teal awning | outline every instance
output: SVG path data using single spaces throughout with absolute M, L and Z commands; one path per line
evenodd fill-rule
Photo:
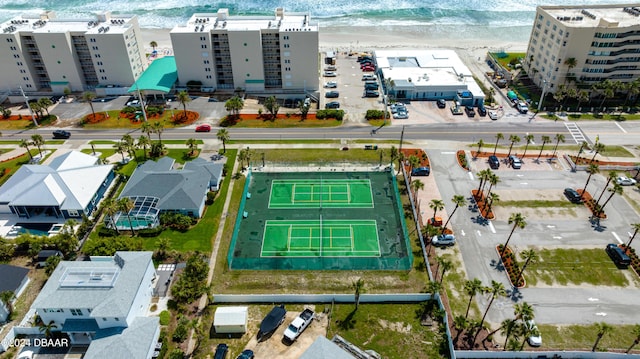
M 154 60 L 151 64 L 131 87 L 128 92 L 135 92 L 139 90 L 144 91 L 161 91 L 159 92 L 169 93 L 177 79 L 177 68 L 174 56 L 166 56 Z

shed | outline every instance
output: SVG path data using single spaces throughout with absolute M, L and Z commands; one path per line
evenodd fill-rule
M 42 267 L 46 265 L 46 262 L 48 258 L 53 256 L 57 256 L 61 258 L 63 257 L 63 253 L 58 250 L 42 250 L 38 253 L 36 261 L 38 267 Z
M 246 331 L 248 320 L 248 307 L 220 307 L 216 309 L 214 317 L 214 326 L 215 332 L 219 334 L 238 333 L 245 333 Z

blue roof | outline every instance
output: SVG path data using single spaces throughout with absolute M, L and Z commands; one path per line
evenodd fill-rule
M 155 60 L 151 64 L 131 87 L 128 92 L 135 92 L 139 90 L 148 91 L 157 91 L 166 93 L 170 92 L 178 77 L 175 57 L 171 56 L 166 56 Z

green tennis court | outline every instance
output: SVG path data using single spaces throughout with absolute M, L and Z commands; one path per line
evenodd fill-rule
M 299 257 L 330 257 L 334 256 L 345 257 L 380 257 L 380 251 L 377 226 L 375 220 L 323 220 L 267 220 L 265 224 L 261 257 L 284 257 L 288 256 Z
M 300 208 L 371 208 L 374 206 L 370 180 L 366 179 L 298 179 L 294 180 L 272 180 L 269 202 L 269 208 L 291 209 Z

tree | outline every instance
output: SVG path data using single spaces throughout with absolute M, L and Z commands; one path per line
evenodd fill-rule
M 198 140 L 197 140 L 194 138 L 189 138 L 186 142 L 187 147 L 189 148 L 190 152 L 189 151 L 190 156 L 192 156 L 196 153 L 198 145 Z
M 58 328 L 58 327 L 53 320 L 48 323 L 49 324 L 42 323 L 39 327 L 39 331 L 44 334 L 46 338 L 50 338 L 53 332 L 53 330 Z
M 89 91 L 87 91 L 83 93 L 82 98 L 85 101 L 89 103 L 92 113 L 94 119 L 96 115 L 95 114 L 94 108 L 92 102 L 96 97 L 97 96 L 96 93 Z
M 627 349 L 625 353 L 628 354 L 629 354 L 632 349 L 637 345 L 640 343 L 640 324 L 637 324 L 633 327 L 632 332 L 634 336 L 635 334 L 635 338 L 631 346 Z
M 416 207 L 418 204 L 418 199 L 417 201 L 418 195 L 418 191 L 424 189 L 424 183 L 421 181 L 417 179 L 410 183 L 411 190 L 412 190 L 414 194 L 414 199 Z
M 492 174 L 492 172 L 489 168 L 485 168 L 487 169 L 482 170 L 477 173 L 477 176 L 480 180 L 478 189 L 477 190 L 477 194 L 480 195 L 486 182 Z
M 509 224 L 513 224 L 512 230 L 511 231 L 506 242 L 503 247 L 500 253 L 500 258 L 502 259 L 507 248 L 510 240 L 516 228 L 520 228 L 521 229 L 525 228 L 527 224 L 525 220 L 525 217 L 520 213 L 512 213 L 508 221 Z
M 60 262 L 62 260 L 60 256 L 55 255 L 47 258 L 45 262 L 45 275 L 50 276 L 56 268 L 57 266 Z
M 229 141 L 230 137 L 228 132 L 227 129 L 223 128 L 219 129 L 216 134 L 218 140 L 222 142 L 223 146 L 223 153 L 226 153 L 226 142 Z
M 130 225 L 130 228 L 132 232 L 132 236 L 136 235 L 135 234 L 132 221 L 130 215 L 130 211 L 135 207 L 134 203 L 132 199 L 128 197 L 121 197 L 117 202 L 117 206 L 120 211 L 126 214 L 128 221 Z
M 126 134 L 122 136 L 121 141 L 124 145 L 126 152 L 128 153 L 130 158 L 135 158 L 135 141 L 131 135 L 130 134 Z
M 243 169 L 245 168 L 244 164 L 246 161 L 246 167 L 249 167 L 251 158 L 251 152 L 249 148 L 244 148 L 243 150 L 242 148 L 238 154 L 238 160 L 239 158 L 241 164 L 241 168 Z
M 599 166 L 596 164 L 589 164 L 588 169 L 587 167 L 587 172 L 589 172 L 589 175 L 586 182 L 581 194 L 581 198 L 584 198 L 584 195 L 587 187 L 593 174 L 599 172 Z
M 481 139 L 479 139 L 477 143 L 478 148 L 475 158 L 477 158 L 481 152 L 482 147 L 484 146 L 484 141 Z
M 467 328 L 469 324 L 466 317 L 459 315 L 454 318 L 453 325 L 457 332 L 455 337 L 453 341 L 455 346 L 458 341 L 460 334 Z
M 38 134 L 35 134 L 31 136 L 32 141 L 31 144 L 36 146 L 38 149 L 40 156 L 42 156 L 41 146 L 45 144 L 45 142 L 42 136 Z
M 207 287 L 206 282 L 209 270 L 208 259 L 203 255 L 197 252 L 189 257 L 182 273 L 171 289 L 171 294 L 176 302 L 184 304 L 192 302 L 207 291 Z
M 509 139 L 510 141 L 510 145 L 507 157 L 509 157 L 511 154 L 512 148 L 514 145 L 515 144 L 520 142 L 521 140 L 519 136 L 515 135 L 510 135 Z
M 539 160 L 543 151 L 545 145 L 551 141 L 550 137 L 546 135 L 543 135 L 542 137 L 541 135 L 542 145 L 540 149 L 539 156 L 538 154 L 537 160 Z
M 577 62 L 576 58 L 572 57 L 569 57 L 571 58 L 567 58 L 564 62 L 564 65 L 566 65 L 568 70 L 567 69 L 567 73 L 565 76 L 565 84 L 567 81 L 567 79 L 569 79 L 571 74 L 571 70 L 577 66 Z
M 506 319 L 501 323 L 500 328 L 500 330 L 501 334 L 505 336 L 505 341 L 503 347 L 503 351 L 505 351 L 506 350 L 509 338 L 516 328 L 517 326 L 517 321 L 513 319 Z
M 482 282 L 477 277 L 472 280 L 466 280 L 464 284 L 464 290 L 467 295 L 469 295 L 469 299 L 467 307 L 464 318 L 466 319 L 469 313 L 472 301 L 476 294 L 483 292 L 483 288 Z
M 10 317 L 13 312 L 13 301 L 16 297 L 14 291 L 8 290 L 0 292 L 0 304 L 4 303 L 5 306 L 8 312 L 8 317 L 9 315 Z
M 150 135 L 154 132 L 153 127 L 150 122 L 143 122 L 141 125 L 141 132 L 145 133 L 146 135 L 149 139 L 151 138 Z
M 595 352 L 600 341 L 604 335 L 612 331 L 613 327 L 608 324 L 604 322 L 597 322 L 599 323 L 594 323 L 594 325 L 597 331 L 597 338 L 591 351 Z
M 125 143 L 121 141 L 119 141 L 113 145 L 113 147 L 116 151 L 117 152 L 121 154 L 122 158 L 122 162 L 124 165 L 125 161 L 124 153 L 127 152 L 127 147 Z
M 614 182 L 612 187 L 606 190 L 610 192 L 610 194 L 606 201 L 600 206 L 599 207 L 598 215 L 600 215 L 605 212 L 604 211 L 605 206 L 606 206 L 615 194 L 621 195 L 623 192 L 623 187 L 617 183 Z M 598 202 L 597 205 L 599 204 Z
M 38 98 L 38 103 L 41 109 L 44 109 L 46 112 L 48 117 L 50 115 L 47 108 L 53 105 L 53 102 L 47 97 L 43 97 L 39 99 Z
M 596 142 L 593 147 L 594 154 L 589 163 L 591 163 L 594 161 L 597 154 L 604 152 L 605 148 L 605 145 L 599 142 Z
M 610 82 L 605 85 L 607 86 L 602 89 L 602 94 L 603 98 L 601 103 L 599 107 L 601 108 L 601 111 L 604 111 L 604 105 L 605 101 L 609 99 L 614 97 L 616 89 L 613 84 L 614 83 Z M 610 80 L 608 80 L 608 79 L 604 81 L 605 83 Z
M 274 120 L 276 119 L 280 106 L 275 96 L 271 96 L 267 98 L 266 97 L 264 104 L 265 109 L 271 114 L 271 118 Z
M 301 120 L 305 120 L 310 109 L 310 103 L 308 102 L 299 101 L 298 104 L 298 109 L 300 110 Z
M 159 142 L 160 146 L 162 146 L 161 135 L 164 129 L 164 125 L 161 122 L 157 121 L 151 125 L 151 127 L 152 131 L 157 134 L 158 134 Z
M 586 90 L 581 90 L 577 93 L 576 98 L 577 102 L 578 100 L 578 108 L 582 107 L 579 105 L 583 102 L 585 102 L 589 101 L 589 92 Z
M 532 306 L 526 302 L 522 302 L 514 305 L 514 315 L 516 320 L 528 321 L 534 319 L 535 315 L 534 316 L 534 311 Z
M 490 309 L 496 298 L 501 297 L 505 297 L 507 294 L 503 284 L 494 280 L 492 280 L 491 286 L 484 289 L 485 292 L 490 294 L 490 300 L 488 304 L 481 320 L 479 328 L 476 333 L 474 337 L 474 342 L 476 341 L 477 337 L 481 331 L 485 321 L 487 315 Z
M 352 288 L 354 289 L 355 301 L 355 309 L 357 312 L 357 310 L 359 306 L 360 298 L 361 292 L 362 294 L 365 290 L 365 284 L 364 279 L 360 278 L 359 278 L 354 282 L 352 284 Z
M 582 143 L 580 145 L 579 150 L 576 156 L 576 160 L 575 163 L 577 164 L 579 162 L 580 156 L 584 149 L 584 148 L 588 146 L 588 143 L 586 141 L 582 141 Z
M 398 149 L 394 146 L 392 145 L 389 152 L 390 158 L 390 164 L 392 168 L 393 166 L 393 165 L 398 158 L 399 157 L 399 153 Z
M 490 213 L 492 211 L 492 207 L 494 203 L 499 202 L 500 198 L 498 194 L 492 192 L 492 193 L 489 194 L 486 206 L 486 213 Z
M 411 181 L 413 171 L 413 169 L 419 166 L 420 160 L 415 155 L 411 155 L 408 160 L 410 165 L 409 178 L 410 183 Z
M 490 172 L 490 174 L 487 180 L 487 181 L 490 185 L 487 192 L 487 198 L 491 195 L 491 191 L 493 186 L 500 182 L 500 178 L 495 174 L 496 173 Z
M 31 160 L 33 160 L 33 157 L 30 151 L 29 146 L 33 144 L 32 143 L 25 139 L 22 139 L 19 145 L 21 147 L 26 149 L 27 153 L 28 153 Z
M 556 157 L 556 153 L 558 146 L 560 142 L 565 142 L 565 136 L 562 134 L 556 134 L 554 138 L 556 141 L 552 157 Z
M 453 268 L 453 264 L 452 262 L 448 260 L 443 258 L 440 262 L 439 265 L 442 269 L 442 272 L 440 278 L 440 283 L 442 284 L 444 277 L 445 273 Z
M 150 144 L 150 138 L 144 135 L 141 135 L 138 139 L 137 143 L 137 147 L 143 149 L 144 158 L 146 161 L 147 157 L 147 148 Z
M 630 248 L 631 244 L 633 241 L 635 237 L 640 230 L 640 223 L 632 223 L 631 225 L 634 230 L 633 234 L 631 235 L 627 244 L 626 245 L 627 248 Z
M 447 220 L 446 222 L 442 228 L 442 232 L 440 233 L 444 234 L 444 232 L 448 224 L 455 213 L 459 207 L 464 205 L 466 204 L 466 200 L 464 196 L 462 195 L 454 195 L 451 201 L 455 204 L 455 207 L 451 214 L 449 215 Z
M 152 46 L 152 48 L 154 52 L 157 46 L 158 46 L 157 42 L 152 40 L 150 43 L 151 48 Z
M 112 197 L 108 197 L 103 200 L 102 204 L 103 210 L 105 213 L 105 221 L 109 218 L 110 224 L 114 227 L 112 228 L 118 232 L 119 232 L 114 218 L 115 215 L 118 211 L 116 200 Z M 107 227 L 109 227 L 109 224 L 107 224 Z
M 610 171 L 608 174 L 607 181 L 603 189 L 603 190 L 597 200 L 596 203 L 600 203 L 600 201 L 611 181 L 617 177 L 617 172 L 615 171 Z
M 444 209 L 445 206 L 443 201 L 438 199 L 432 199 L 429 204 L 429 208 L 433 209 L 434 210 L 433 219 L 435 220 L 437 212 L 438 211 Z
M 519 282 L 522 277 L 525 270 L 530 263 L 536 263 L 539 258 L 538 254 L 532 249 L 528 249 L 521 252 L 521 256 L 525 261 L 520 271 L 516 280 L 516 283 L 520 283 Z
M 169 238 L 165 237 L 160 237 L 155 243 L 157 252 L 156 252 L 158 259 L 162 260 L 166 258 L 167 251 L 168 251 L 171 245 L 171 242 Z
M 426 292 L 430 295 L 430 299 L 431 301 L 435 300 L 437 294 L 438 295 L 442 289 L 442 285 L 440 282 L 434 281 L 429 281 L 426 288 Z
M 496 139 L 496 140 L 494 148 L 493 155 L 495 155 L 496 154 L 498 142 L 503 139 L 504 139 L 504 135 L 500 132 L 495 135 Z
M 183 106 L 183 115 L 185 120 L 187 119 L 187 115 L 186 104 L 190 102 L 191 102 L 191 98 L 187 92 L 188 91 L 180 91 L 177 96 L 177 99 L 179 103 Z
M 232 115 L 237 117 L 244 106 L 244 100 L 238 96 L 235 96 L 225 102 L 225 109 Z

